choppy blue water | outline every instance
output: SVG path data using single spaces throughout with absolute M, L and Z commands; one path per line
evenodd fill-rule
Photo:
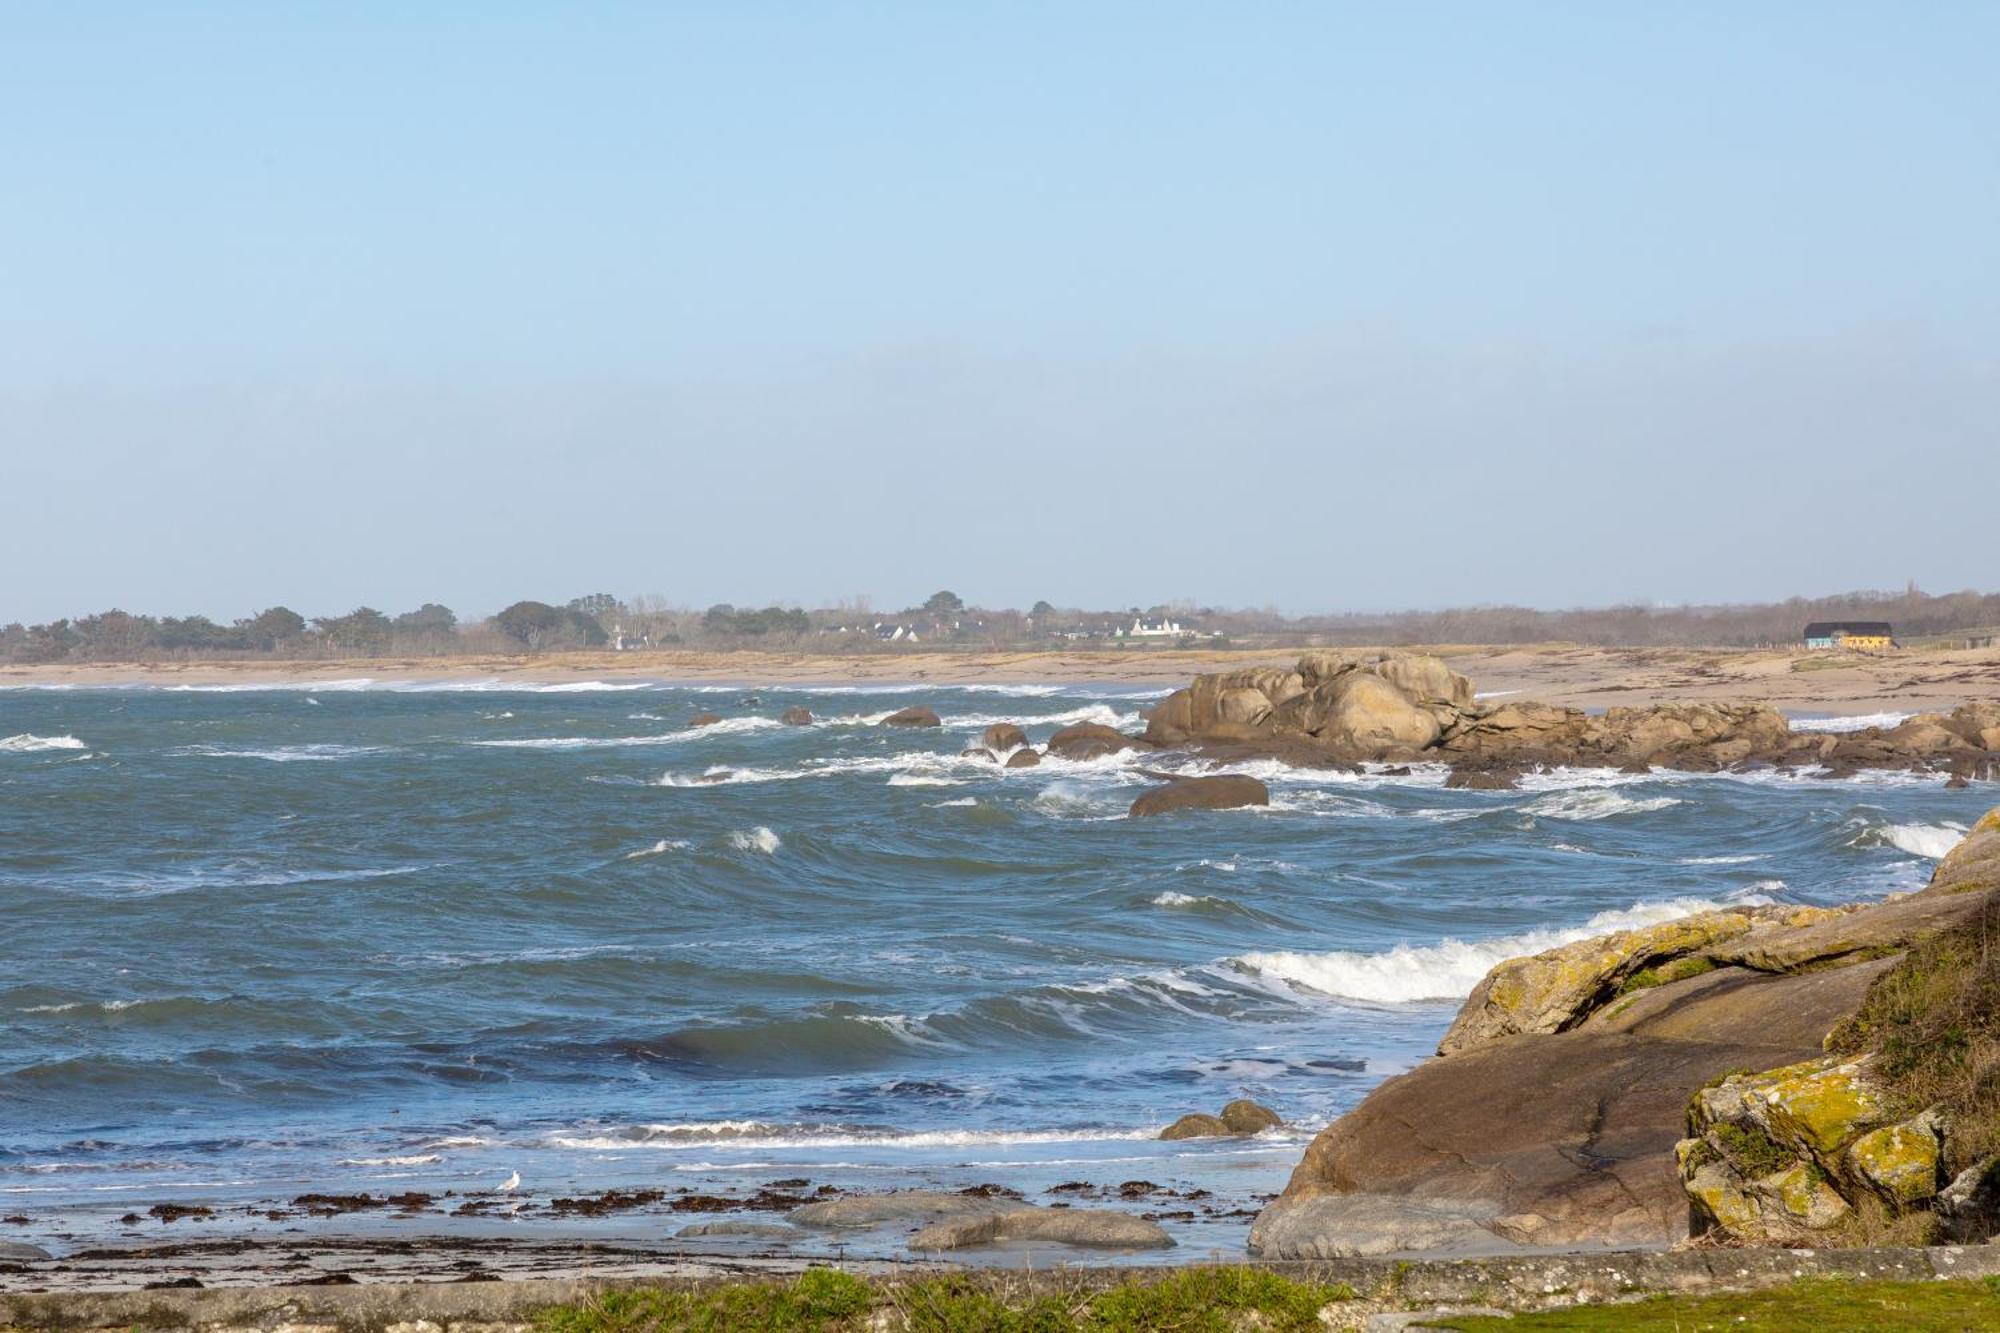
M 608 687 L 369 689 L 0 691 L 0 1213 L 26 1213 L 40 1234 L 96 1235 L 159 1200 L 255 1206 L 308 1190 L 482 1189 L 518 1169 L 530 1198 L 616 1185 L 743 1189 L 783 1175 L 864 1187 L 995 1181 L 1034 1191 L 1065 1180 L 1189 1183 L 1242 1203 L 1281 1187 L 1308 1134 L 1430 1049 L 1463 995 L 1492 961 L 1597 929 L 1753 897 L 1828 904 L 1913 887 L 1992 796 L 1904 776 L 1842 781 L 1570 772 L 1504 794 L 1444 791 L 1441 772 L 1362 777 L 1250 765 L 1273 784 L 1273 808 L 1127 821 L 1145 767 L 1199 767 L 1156 755 L 1005 771 L 958 753 L 991 721 L 1020 721 L 1038 743 L 1066 720 L 1137 726 L 1146 698 L 1043 687 L 843 691 Z M 1250 1142 L 1157 1144 L 1163 1123 L 1244 1094 L 1272 1105 L 1296 1128 Z M 947 718 L 941 733 L 884 729 L 881 714 L 922 699 Z M 1181 1228 L 1198 1243 L 1239 1246 L 1248 1219 L 1205 1217 Z M 802 729 L 775 721 L 793 703 L 821 719 Z M 689 732 L 687 717 L 712 708 L 727 721 Z

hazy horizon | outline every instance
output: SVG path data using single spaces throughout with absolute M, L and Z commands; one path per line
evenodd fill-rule
M 913 605 L 943 586 L 978 605 L 1195 603 L 1315 612 L 1747 602 L 1916 583 L 1933 591 L 1997 585 L 1986 497 L 2000 491 L 2000 186 L 1994 7 L 1717 6 L 1673 10 L 1017 7 L 1000 16 L 890 5 L 862 13 L 446 6 L 297 12 L 224 4 L 191 13 L 87 3 L 14 15 L 0 63 L 0 176 L 16 206 L 0 214 L 0 453 L 6 484 L 0 620 L 38 621 L 108 608 L 230 618 L 281 602 L 309 614 L 443 602 L 473 616 L 519 598 L 656 592 L 680 603 Z

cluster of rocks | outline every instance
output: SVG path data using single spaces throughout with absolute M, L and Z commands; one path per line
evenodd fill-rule
M 2000 1222 L 2000 1204 L 1985 1185 L 1995 1163 L 1955 1161 L 1949 1124 L 1886 1094 L 1873 1059 L 1830 1057 L 1831 1036 L 1859 1011 L 1871 988 L 1917 942 L 1979 920 L 2000 906 L 2000 809 L 1980 821 L 1919 892 L 1851 908 L 1748 907 L 1712 912 L 1574 943 L 1495 966 L 1464 1004 L 1433 1060 L 1384 1083 L 1312 1142 L 1283 1195 L 1257 1218 L 1249 1247 L 1264 1257 L 1318 1259 L 1405 1252 L 1488 1254 L 1528 1247 L 1663 1246 L 1705 1231 L 1727 1240 L 1790 1243 L 1837 1226 L 1864 1205 L 1894 1215 L 1927 1208 L 1951 1235 Z
M 1274 1111 L 1250 1099 L 1237 1099 L 1224 1106 L 1219 1115 L 1196 1113 L 1184 1115 L 1161 1131 L 1160 1140 L 1177 1140 L 1214 1137 L 1246 1137 L 1283 1124 L 1282 1120 Z
M 1506 787 L 1523 771 L 1558 765 L 1711 771 L 1751 766 L 1820 766 L 1832 777 L 1870 768 L 1949 770 L 1959 780 L 2000 777 L 2000 703 L 1970 703 L 1948 714 L 1920 713 L 1895 726 L 1842 733 L 1794 733 L 1782 714 L 1762 704 L 1689 703 L 1605 710 L 1601 715 L 1533 701 L 1479 701 L 1470 680 L 1433 656 L 1386 651 L 1315 651 L 1303 655 L 1292 669 L 1260 668 L 1200 676 L 1154 708 L 1144 738 L 1158 746 L 1196 745 L 1230 755 L 1266 755 L 1315 764 L 1440 761 L 1453 765 L 1455 786 Z

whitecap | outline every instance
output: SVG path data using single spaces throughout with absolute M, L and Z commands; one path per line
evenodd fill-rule
M 390 747 L 335 744 L 331 742 L 268 747 L 235 747 L 206 744 L 177 747 L 164 753 L 176 757 L 257 759 L 272 762 L 334 762 L 363 756 L 388 752 Z
M 344 1166 L 409 1166 L 434 1164 L 442 1160 L 441 1155 L 434 1153 L 423 1153 L 419 1154 L 394 1155 L 378 1157 L 363 1157 L 342 1159 L 336 1164 Z
M 557 737 L 478 740 L 469 743 L 481 747 L 556 750 L 577 750 L 673 744 L 717 736 L 734 735 L 775 728 L 782 724 L 773 719 L 758 717 L 737 717 L 698 727 L 690 727 L 666 733 L 619 737 Z
M 1934 825 L 1918 823 L 1884 825 L 1870 830 L 1875 840 L 1912 855 L 1932 859 L 1939 859 L 1949 854 L 1968 833 L 1967 827 L 1961 824 L 1946 822 Z
M 1789 719 L 1791 729 L 1795 732 L 1842 733 L 1859 731 L 1871 727 L 1892 728 L 1914 715 L 1908 712 L 1895 711 L 1850 716 L 1801 717 Z
M 1551 792 L 1521 807 L 1523 813 L 1541 817 L 1575 821 L 1594 821 L 1621 815 L 1656 811 L 1683 803 L 1678 798 L 1663 796 L 1641 799 L 1627 797 L 1616 791 L 1603 788 Z
M 684 849 L 690 845 L 687 841 L 675 839 L 660 839 L 650 846 L 627 853 L 623 859 L 630 860 L 662 855 L 675 850 Z
M 748 830 L 733 831 L 729 836 L 730 845 L 738 850 L 759 852 L 768 855 L 774 853 L 782 847 L 782 840 L 768 827 L 758 826 Z
M 914 773 L 898 773 L 889 778 L 886 785 L 908 787 L 943 787 L 965 785 L 962 779 Z
M 79 750 L 87 748 L 86 743 L 73 735 L 44 736 L 22 733 L 0 738 L 0 753 L 30 753 L 65 750 Z
M 1478 941 L 1447 939 L 1433 945 L 1399 945 L 1384 952 L 1252 952 L 1225 959 L 1223 964 L 1251 978 L 1292 990 L 1353 1000 L 1393 1003 L 1458 999 L 1467 995 L 1496 964 L 1602 934 L 1668 921 L 1728 906 L 1724 902 L 1693 898 L 1679 898 L 1598 913 L 1580 927 L 1540 929 Z M 1757 901 L 1756 895 L 1744 894 L 1737 902 Z
M 929 808 L 938 809 L 975 807 L 979 805 L 977 797 L 964 797 L 931 803 Z

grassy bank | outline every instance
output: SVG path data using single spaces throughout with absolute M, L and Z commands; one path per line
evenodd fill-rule
M 1364 1300 L 1346 1285 L 1299 1282 L 1267 1271 L 1227 1267 L 1177 1270 L 1163 1277 L 1139 1276 L 1121 1286 L 1051 1290 L 1050 1276 L 1031 1281 L 1001 1273 L 972 1273 L 872 1282 L 835 1270 L 817 1270 L 785 1282 L 745 1282 L 703 1287 L 627 1289 L 605 1293 L 587 1303 L 544 1310 L 535 1323 L 540 1333 L 856 1333 L 862 1330 L 906 1330 L 910 1333 L 1234 1333 L 1304 1333 L 1308 1330 L 1360 1327 L 1370 1313 L 1424 1306 L 1395 1298 Z M 1797 1330 L 1824 1333 L 1885 1329 L 1950 1331 L 2000 1328 L 2000 1280 L 1865 1281 L 1818 1278 L 1753 1292 L 1653 1297 L 1498 1318 L 1438 1315 L 1426 1326 L 1492 1333 L 1530 1333 L 1537 1330 Z

